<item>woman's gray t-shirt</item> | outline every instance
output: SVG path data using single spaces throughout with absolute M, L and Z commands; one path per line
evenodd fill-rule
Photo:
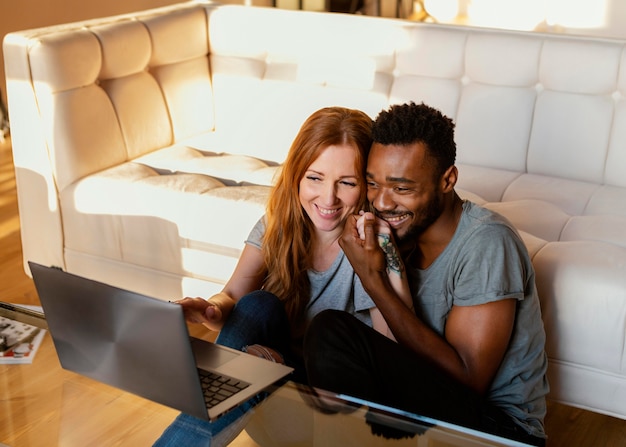
M 534 435 L 545 436 L 541 425 L 546 412 L 545 397 L 549 389 L 545 375 L 547 368 L 547 358 L 544 351 L 545 333 L 541 317 L 540 304 L 535 284 L 535 273 L 526 248 L 517 232 L 505 218 L 487 209 L 466 201 L 463 205 L 463 212 L 456 231 L 449 245 L 427 269 L 408 269 L 416 312 L 430 327 L 443 336 L 448 315 L 453 306 L 472 306 L 510 298 L 517 299 L 517 308 L 513 332 L 509 347 L 489 391 L 488 397 L 491 402 L 501 408 Z
M 365 291 L 358 277 L 355 273 L 349 261 L 341 249 L 338 255 L 332 264 L 326 271 L 320 272 L 309 270 L 308 275 L 311 289 L 310 300 L 306 307 L 306 325 L 322 310 L 329 309 L 341 310 L 348 312 L 367 325 L 372 327 L 372 323 L 369 310 L 376 305 Z M 263 236 L 265 232 L 265 217 L 262 217 L 251 230 L 246 243 L 255 247 L 261 249 Z

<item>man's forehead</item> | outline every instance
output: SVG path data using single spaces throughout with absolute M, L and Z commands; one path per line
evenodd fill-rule
M 383 144 L 376 142 L 373 143 L 370 149 L 370 156 L 373 154 L 393 154 L 391 153 L 404 154 L 405 156 L 414 155 L 424 156 L 427 152 L 425 143 L 420 141 L 406 144 Z
M 379 176 L 384 176 L 390 179 L 395 178 L 405 180 L 413 175 L 406 175 L 414 172 L 415 170 L 427 166 L 425 158 L 425 152 L 423 144 L 417 143 L 406 145 L 382 145 L 374 142 L 369 155 L 366 173 L 368 177 Z

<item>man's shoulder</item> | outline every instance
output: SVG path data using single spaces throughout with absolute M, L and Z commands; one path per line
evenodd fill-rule
M 497 212 L 483 206 L 470 201 L 464 201 L 463 208 L 464 214 L 472 225 L 473 226 L 477 226 L 493 224 L 498 225 L 503 225 L 510 228 L 514 228 L 507 218 Z
M 463 232 L 467 238 L 471 238 L 477 241 L 481 239 L 481 235 L 488 239 L 493 239 L 494 242 L 499 239 L 521 239 L 516 229 L 506 217 L 496 212 L 485 207 L 469 201 L 465 201 L 463 205 Z

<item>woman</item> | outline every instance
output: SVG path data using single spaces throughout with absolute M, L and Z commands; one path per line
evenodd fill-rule
M 214 330 L 219 330 L 218 343 L 294 367 L 293 381 L 305 381 L 301 351 L 302 340 L 309 321 L 323 309 L 337 309 L 349 312 L 384 334 L 390 334 L 384 319 L 364 290 L 338 243 L 346 219 L 362 210 L 366 200 L 364 171 L 371 140 L 371 120 L 364 112 L 338 107 L 320 109 L 307 119 L 293 142 L 277 182 L 270 195 L 265 215 L 252 230 L 233 274 L 221 292 L 207 300 L 200 298 L 186 298 L 181 301 L 187 321 L 204 324 Z M 198 439 L 198 445 L 222 445 L 238 434 L 248 420 L 243 416 L 260 398 L 240 407 L 211 424 L 181 414 L 155 445 L 173 445 Z

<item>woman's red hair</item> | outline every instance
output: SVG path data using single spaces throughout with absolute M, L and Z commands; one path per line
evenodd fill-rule
M 334 145 L 349 145 L 355 147 L 355 166 L 361 191 L 360 207 L 366 201 L 365 166 L 371 143 L 372 119 L 361 111 L 339 107 L 331 107 L 318 110 L 305 121 L 293 142 L 276 183 L 270 195 L 266 212 L 266 231 L 263 242 L 263 255 L 268 274 L 263 288 L 273 293 L 284 302 L 292 327 L 298 327 L 304 315 L 305 308 L 310 298 L 310 287 L 307 272 L 312 266 L 312 244 L 313 224 L 302 207 L 299 198 L 299 185 L 308 168 L 327 147 Z

